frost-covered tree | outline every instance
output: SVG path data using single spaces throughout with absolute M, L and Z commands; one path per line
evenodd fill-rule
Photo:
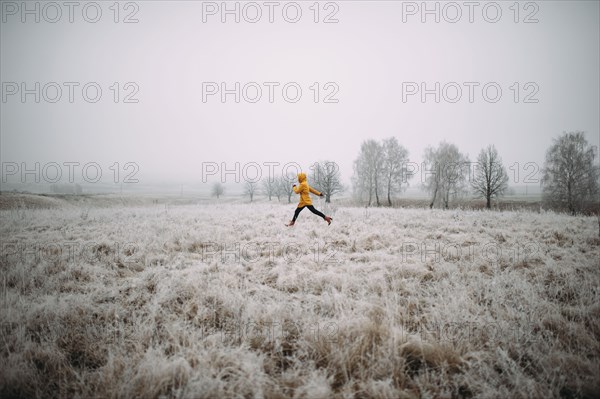
M 437 205 L 441 205 L 445 209 L 449 208 L 450 201 L 465 192 L 467 187 L 468 163 L 468 157 L 460 152 L 455 145 L 442 141 L 437 148 L 429 147 L 425 149 L 422 171 L 422 180 L 425 190 L 429 192 L 431 196 L 430 209 Z
M 222 183 L 220 182 L 216 182 L 212 184 L 211 194 L 212 196 L 216 196 L 218 200 L 220 197 L 220 196 L 224 194 L 224 187 Z
M 387 196 L 388 205 L 391 206 L 392 202 L 391 197 L 395 194 L 401 192 L 404 187 L 403 183 L 407 182 L 407 178 L 411 178 L 412 175 L 406 175 L 406 167 L 408 160 L 408 151 L 404 146 L 400 145 L 395 137 L 392 137 L 387 139 L 383 140 L 382 148 L 383 156 L 383 163 L 382 170 L 384 191 Z
M 285 189 L 282 183 L 282 177 L 277 177 L 275 178 L 274 179 L 274 194 L 277 198 L 278 201 L 281 201 L 281 197 L 285 194 Z
M 597 155 L 597 148 L 588 144 L 583 132 L 565 132 L 559 138 L 555 139 L 553 145 L 547 150 L 543 173 L 543 188 L 544 200 L 554 207 L 568 210 L 571 214 L 575 214 L 583 209 L 587 202 L 598 201 L 598 190 L 599 168 L 594 162 Z
M 291 198 L 294 193 L 293 189 L 293 185 L 296 181 L 290 176 L 282 176 L 278 178 L 277 179 L 278 185 L 278 189 L 281 191 L 282 195 L 288 199 L 288 203 L 291 203 Z
M 486 208 L 490 210 L 492 198 L 496 198 L 504 194 L 508 186 L 508 174 L 494 145 L 490 145 L 486 148 L 481 150 L 478 156 L 471 182 L 471 186 L 477 198 L 486 198 Z
M 262 180 L 262 191 L 268 198 L 270 202 L 271 200 L 273 195 L 277 195 L 277 183 L 274 177 L 268 176 L 268 177 Z
M 334 194 L 342 192 L 344 188 L 341 182 L 341 175 L 339 171 L 339 167 L 335 162 L 325 161 L 314 163 L 314 165 L 310 168 L 312 169 L 310 180 L 313 187 L 324 195 L 326 203 L 330 203 L 331 198 Z
M 258 183 L 256 182 L 250 181 L 246 181 L 244 184 L 244 195 L 250 196 L 249 197 L 251 203 L 253 200 L 253 198 L 256 192 L 258 187 Z
M 382 191 L 383 171 L 383 146 L 375 140 L 369 139 L 362 143 L 359 155 L 354 164 L 353 184 L 355 195 L 362 201 L 366 196 L 368 206 L 370 206 L 374 198 L 378 207 L 380 204 L 380 195 Z

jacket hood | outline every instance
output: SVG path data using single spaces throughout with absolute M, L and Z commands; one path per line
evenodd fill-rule
M 299 173 L 298 176 L 298 182 L 301 183 L 305 181 L 306 181 L 306 174 L 304 173 Z

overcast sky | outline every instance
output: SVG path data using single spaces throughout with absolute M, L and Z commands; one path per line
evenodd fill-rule
M 328 159 L 338 163 L 345 181 L 352 175 L 352 164 L 364 139 L 395 136 L 409 151 L 411 161 L 420 162 L 425 147 L 444 140 L 454 143 L 473 160 L 482 147 L 494 143 L 507 166 L 532 162 L 542 165 L 546 148 L 563 131 L 583 130 L 591 144 L 599 145 L 600 4 L 596 1 L 557 1 L 520 3 L 518 16 L 512 2 L 481 2 L 471 10 L 463 3 L 428 2 L 428 8 L 441 10 L 438 24 L 434 14 L 421 15 L 421 2 L 363 1 L 320 3 L 318 17 L 312 2 L 275 2 L 272 9 L 260 2 L 249 5 L 239 1 L 240 22 L 236 24 L 234 14 L 221 15 L 221 2 L 181 1 L 141 1 L 120 4 L 117 16 L 111 2 L 99 2 L 102 13 L 95 24 L 96 6 L 85 1 L 70 10 L 59 1 L 61 16 L 55 7 L 39 3 L 39 24 L 35 14 L 22 14 L 21 2 L 2 2 L 1 47 L 1 162 L 28 163 L 98 162 L 106 175 L 114 162 L 136 162 L 142 183 L 162 179 L 178 182 L 201 180 L 202 162 L 233 163 L 259 162 L 299 163 L 306 171 L 313 161 Z M 95 81 L 103 92 L 97 103 L 87 102 L 82 93 L 83 85 Z M 431 90 L 440 82 L 440 103 L 435 103 L 435 94 L 428 94 L 423 103 L 420 93 L 409 95 L 408 89 L 420 88 L 422 82 Z M 240 82 L 240 103 L 229 93 L 222 102 L 220 93 L 209 94 L 223 83 L 232 90 Z M 35 92 L 35 82 L 40 82 L 40 103 L 35 103 L 35 94 L 27 94 L 22 102 L 21 83 Z M 88 101 L 95 96 L 94 84 L 87 87 Z M 462 97 L 453 104 L 457 86 L 462 87 Z M 57 97 L 56 85 L 63 87 L 57 103 L 49 102 Z M 261 87 L 262 96 L 255 104 L 256 86 Z M 303 91 L 298 101 L 293 103 L 297 86 Z M 73 81 L 73 103 L 69 103 L 69 85 Z M 464 82 L 472 82 L 473 102 L 469 102 L 469 86 Z M 503 92 L 497 102 L 493 102 L 498 86 Z M 127 94 L 138 103 L 124 103 Z M 273 91 L 273 103 L 269 102 L 269 84 Z M 122 23 L 126 17 L 138 23 Z M 237 2 L 227 2 L 232 10 Z

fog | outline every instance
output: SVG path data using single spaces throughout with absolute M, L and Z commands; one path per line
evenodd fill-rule
M 226 3 L 239 15 L 222 13 L 223 3 L 146 1 L 125 3 L 78 3 L 74 6 L 28 2 L 26 13 L 21 2 L 2 2 L 1 47 L 1 154 L 3 165 L 39 167 L 55 162 L 63 166 L 61 183 L 67 181 L 65 162 L 98 163 L 105 178 L 113 179 L 115 169 L 119 170 L 118 183 L 133 170 L 140 185 L 161 182 L 201 185 L 219 177 L 222 167 L 239 172 L 223 176 L 228 183 L 244 178 L 244 166 L 251 162 L 261 165 L 263 176 L 270 168 L 264 164 L 275 162 L 273 172 L 280 173 L 284 165 L 294 163 L 306 171 L 314 161 L 329 160 L 338 163 L 344 181 L 349 184 L 353 162 L 364 139 L 395 136 L 410 152 L 410 160 L 420 164 L 424 148 L 444 140 L 454 143 L 473 160 L 484 145 L 495 144 L 507 167 L 517 163 L 522 175 L 510 184 L 521 184 L 527 162 L 542 166 L 546 149 L 562 131 L 585 131 L 590 144 L 599 145 L 599 57 L 600 41 L 598 1 L 520 3 L 517 11 L 512 2 L 481 2 L 472 8 L 464 3 L 427 3 L 439 15 L 423 13 L 421 2 L 357 1 L 317 4 L 311 2 L 285 3 Z M 207 162 L 220 167 L 214 175 L 202 176 Z M 20 171 L 4 167 L 3 175 L 19 176 Z M 421 97 L 423 88 L 435 91 L 437 81 L 440 85 L 438 91 Z M 221 98 L 223 88 L 232 92 Z
M 60 397 L 221 398 L 487 398 L 600 398 L 599 290 L 600 222 L 598 147 L 600 143 L 600 3 L 596 1 L 287 1 L 0 1 L 0 363 L 0 398 Z M 302 182 L 294 188 L 281 174 Z M 294 174 L 306 171 L 308 183 Z

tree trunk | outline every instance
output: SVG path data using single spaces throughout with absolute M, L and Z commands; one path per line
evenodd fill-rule
M 430 209 L 432 209 L 434 205 L 436 199 L 437 193 L 437 185 L 434 191 L 433 197 L 430 204 Z
M 491 209 L 491 198 L 489 194 L 486 199 L 486 207 L 487 209 Z
M 375 182 L 375 188 L 374 186 L 376 200 L 376 204 L 379 208 L 380 204 L 380 202 L 378 192 L 378 184 L 377 175 L 376 175 L 374 180 Z
M 388 182 L 387 193 L 388 204 L 391 208 L 392 204 L 391 199 L 391 178 L 392 177 L 388 178 Z
M 575 215 L 575 208 L 573 204 L 572 198 L 571 187 L 571 183 L 569 180 L 567 183 L 567 205 L 571 215 Z

